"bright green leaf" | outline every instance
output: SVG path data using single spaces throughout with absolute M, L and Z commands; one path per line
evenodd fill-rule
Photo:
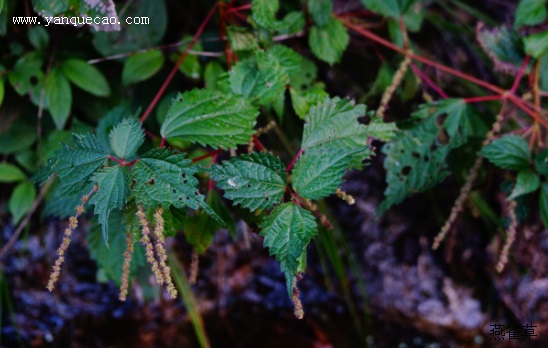
M 229 41 L 231 49 L 235 51 L 247 51 L 257 49 L 259 47 L 257 38 L 255 34 L 250 30 L 243 27 L 229 26 L 227 29 L 227 34 Z
M 310 212 L 300 207 L 293 202 L 289 202 L 276 207 L 269 216 L 266 217 L 261 225 L 261 230 L 260 235 L 265 237 L 264 242 L 264 246 L 269 248 L 270 254 L 275 256 L 281 267 L 286 277 L 286 283 L 289 296 L 291 296 L 295 276 L 299 268 L 301 256 L 312 238 L 317 234 L 317 225 L 313 216 Z
M 154 50 L 134 55 L 128 58 L 124 64 L 122 75 L 122 81 L 124 85 L 128 85 L 134 83 L 146 80 L 151 77 L 159 71 L 163 65 L 164 61 L 164 56 L 161 51 Z
M 238 145 L 247 143 L 253 133 L 253 129 L 258 112 L 257 108 L 249 104 L 246 99 L 236 96 L 223 94 L 215 91 L 194 89 L 177 97 L 172 103 L 161 129 L 161 134 L 163 138 L 181 137 L 186 140 L 218 148 L 232 148 Z
M 92 177 L 92 181 L 95 182 L 98 187 L 98 191 L 92 197 L 90 203 L 96 206 L 94 212 L 98 217 L 99 224 L 102 224 L 103 237 L 106 243 L 108 243 L 109 236 L 108 231 L 108 219 L 110 212 L 114 209 L 121 210 L 125 205 L 130 191 L 128 173 L 126 168 L 121 166 L 114 166 L 105 168 L 95 173 Z
M 369 137 L 380 140 L 380 141 L 387 142 L 394 140 L 396 137 L 397 127 L 394 122 L 385 122 L 380 118 L 375 118 L 373 117 L 370 123 L 366 125 L 366 132 Z
M 310 31 L 309 40 L 309 46 L 316 57 L 332 65 L 335 63 L 339 62 L 349 42 L 349 36 L 347 31 L 343 24 L 338 20 L 331 17 L 323 27 L 313 26 Z
M 277 22 L 276 15 L 279 9 L 279 0 L 252 0 L 252 16 L 255 21 L 260 25 L 266 28 L 274 28 Z
M 281 45 L 275 45 L 268 50 L 268 54 L 271 55 L 277 59 L 281 66 L 286 72 L 289 78 L 289 83 L 293 89 L 303 90 L 308 89 L 315 78 L 317 73 L 315 64 L 288 47 Z
M 178 208 L 188 207 L 195 210 L 201 208 L 209 215 L 221 223 L 223 222 L 218 215 L 204 202 L 204 197 L 197 189 L 198 181 L 194 176 L 197 170 L 196 168 L 191 166 L 192 161 L 185 158 L 185 154 L 175 154 L 171 151 L 165 148 L 155 148 L 140 157 L 132 169 L 130 179 L 134 182 L 131 195 L 138 204 L 142 204 L 146 208 L 155 208 L 161 205 L 165 210 L 172 205 Z
M 304 15 L 302 11 L 292 11 L 287 14 L 282 20 L 279 28 L 277 28 L 280 34 L 295 34 L 301 32 L 304 28 L 306 23 L 305 20 Z
M 544 225 L 547 230 L 548 228 L 548 183 L 543 183 L 541 187 L 539 201 L 539 206 L 542 220 Z
M 305 151 L 298 159 L 291 174 L 291 180 L 294 190 L 301 196 L 308 199 L 320 199 L 335 193 L 336 189 L 339 188 L 343 181 L 342 177 L 350 165 L 354 155 L 364 150 L 358 148 L 353 150 L 342 148 L 336 145 L 326 145 L 328 146 L 314 147 Z
M 518 5 L 516 9 L 514 23 L 514 27 L 518 28 L 525 25 L 536 25 L 542 23 L 546 19 L 547 15 L 547 11 L 546 7 L 548 4 L 547 0 L 521 0 Z
M 118 157 L 122 159 L 126 159 L 134 155 L 143 143 L 145 135 L 140 122 L 136 117 L 130 117 L 124 119 L 111 130 L 109 135 L 111 148 Z
M 8 202 L 8 207 L 9 211 L 12 215 L 13 219 L 13 225 L 18 224 L 24 215 L 28 212 L 32 205 L 36 197 L 36 190 L 34 185 L 30 182 L 24 181 L 17 185 L 12 194 Z
M 2 104 L 4 98 L 5 90 L 4 81 L 0 79 L 0 106 L 1 108 Z
M 525 48 L 525 52 L 529 55 L 535 58 L 539 58 L 544 55 L 548 52 L 548 31 L 542 31 L 542 32 L 524 37 L 523 40 Z
M 79 59 L 72 58 L 63 62 L 60 67 L 64 75 L 74 84 L 83 90 L 88 92 L 96 96 L 103 97 L 110 95 L 110 88 L 106 79 L 100 70 L 84 61 Z
M 511 194 L 508 198 L 509 201 L 517 197 L 537 190 L 540 184 L 540 180 L 536 173 L 535 173 L 530 169 L 526 169 L 518 172 L 516 184 Z
M 305 119 L 311 107 L 312 106 L 317 104 L 327 98 L 328 94 L 323 89 L 317 88 L 312 89 L 304 91 L 300 91 L 294 88 L 293 87 L 290 91 L 292 105 L 295 112 L 301 119 Z
M 212 177 L 217 183 L 219 187 L 225 191 L 224 197 L 234 201 L 235 204 L 239 204 L 253 211 L 257 209 L 267 209 L 280 202 L 285 192 L 286 178 L 285 167 L 279 158 L 272 154 L 262 152 L 249 155 L 244 155 L 237 157 L 232 157 L 229 161 L 225 161 L 220 165 L 215 165 L 212 169 Z
M 332 0 L 308 0 L 307 4 L 310 15 L 314 21 L 318 26 L 323 26 L 329 19 L 331 15 L 333 8 L 333 4 Z
M 57 129 L 63 129 L 70 112 L 72 104 L 72 96 L 69 82 L 59 69 L 55 68 L 50 71 L 50 72 L 46 79 L 45 86 L 45 95 L 48 101 L 48 108 L 50 112 Z
M 273 55 L 258 50 L 255 55 L 241 61 L 236 64 L 229 74 L 229 80 L 232 93 L 256 100 L 261 104 L 272 102 L 283 92 L 287 83 L 289 82 L 287 73 L 278 60 Z
M 521 137 L 517 135 L 506 135 L 497 139 L 496 139 L 482 149 L 481 154 L 487 159 L 495 165 L 503 169 L 509 169 L 516 170 L 527 169 L 529 165 L 531 154 L 530 154 L 527 142 Z
M 22 180 L 26 178 L 26 176 L 17 166 L 7 163 L 0 163 L 0 182 L 4 182 L 5 183 L 10 182 L 14 182 Z
M 38 50 L 44 50 L 48 46 L 49 38 L 47 31 L 41 26 L 34 26 L 30 28 L 29 27 L 28 36 L 29 40 L 32 45 Z

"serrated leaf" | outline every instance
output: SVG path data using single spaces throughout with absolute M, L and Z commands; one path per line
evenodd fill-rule
M 34 185 L 29 182 L 25 181 L 18 184 L 15 188 L 9 199 L 8 204 L 8 209 L 12 216 L 14 225 L 18 224 L 25 214 L 28 212 L 36 198 L 36 190 Z
M 293 87 L 290 91 L 291 100 L 293 108 L 295 112 L 301 119 L 305 119 L 307 114 L 310 110 L 311 106 L 315 105 L 324 100 L 329 96 L 324 90 L 319 88 L 315 88 L 303 91 L 300 91 L 294 88 Z
M 333 194 L 343 181 L 342 178 L 349 166 L 355 155 L 364 151 L 361 149 L 347 149 L 334 145 L 329 145 L 320 147 L 314 147 L 306 151 L 299 157 L 291 174 L 291 179 L 292 185 L 296 192 L 301 196 L 308 199 L 320 199 Z
M 276 260 L 280 263 L 281 269 L 285 274 L 288 293 L 291 297 L 294 279 L 300 264 L 299 260 L 310 241 L 317 233 L 317 225 L 313 216 L 310 212 L 300 207 L 293 202 L 289 202 L 276 207 L 269 216 L 265 217 L 261 226 L 261 230 L 260 235 L 265 237 L 264 242 L 264 246 L 269 248 L 270 254 L 275 256 Z
M 172 205 L 178 208 L 188 207 L 195 210 L 202 208 L 209 215 L 221 223 L 223 223 L 219 216 L 204 202 L 204 196 L 197 190 L 198 180 L 193 176 L 197 172 L 196 168 L 191 166 L 192 161 L 185 158 L 185 154 L 175 154 L 171 151 L 165 148 L 155 148 L 140 157 L 132 169 L 130 178 L 134 184 L 131 192 L 131 196 L 138 204 L 142 204 L 146 208 L 155 208 L 160 205 L 166 210 Z
M 396 136 L 397 128 L 396 124 L 393 122 L 385 122 L 380 118 L 373 118 L 370 123 L 366 125 L 366 131 L 368 136 L 372 138 L 377 139 L 384 142 L 388 142 L 394 140 Z
M 101 145 L 96 136 L 90 133 L 83 134 L 73 134 L 74 147 L 72 148 L 65 146 L 62 150 L 58 151 L 56 156 L 52 160 L 52 170 L 60 177 L 62 194 L 67 195 L 78 193 L 82 193 L 88 182 L 92 174 L 104 164 L 109 155 L 107 150 Z
M 546 7 L 548 4 L 546 0 L 521 0 L 518 5 L 516 9 L 514 23 L 514 27 L 518 28 L 525 25 L 535 25 L 540 24 L 546 19 L 547 15 L 547 11 Z
M 50 72 L 45 81 L 45 95 L 48 101 L 48 108 L 50 112 L 57 129 L 63 129 L 67 120 L 71 109 L 72 101 L 72 96 L 70 86 L 68 81 L 66 78 L 58 68 L 54 68 Z
M 496 70 L 499 70 L 516 74 L 526 55 L 521 44 L 519 33 L 506 26 L 501 26 L 490 29 L 484 26 L 479 26 L 477 32 L 477 38 L 481 47 L 485 52 L 494 62 Z
M 275 45 L 268 50 L 268 54 L 269 54 L 276 58 L 282 67 L 287 72 L 289 79 L 289 83 L 293 90 L 294 89 L 303 90 L 308 89 L 316 77 L 317 72 L 314 63 L 304 57 L 288 47 L 281 45 Z
M 548 229 L 548 183 L 543 183 L 541 187 L 539 198 L 539 206 L 540 210 L 541 218 L 545 227 L 545 229 Z
M 295 34 L 301 32 L 304 28 L 306 23 L 305 20 L 304 15 L 302 11 L 293 11 L 288 13 L 282 20 L 280 26 L 277 30 L 282 34 Z
M 29 27 L 28 36 L 29 40 L 32 45 L 33 45 L 35 49 L 40 50 L 44 50 L 47 46 L 49 41 L 49 37 L 47 31 L 41 26 L 34 26 L 30 28 Z
M 517 135 L 506 135 L 497 139 L 496 139 L 482 149 L 481 154 L 493 164 L 503 169 L 509 169 L 516 170 L 527 169 L 529 165 L 531 155 L 530 154 L 527 142 L 524 139 Z
M 316 24 L 320 26 L 324 25 L 329 19 L 331 15 L 333 8 L 333 4 L 332 0 L 308 0 L 307 4 L 310 15 Z
M 540 180 L 536 173 L 535 173 L 530 169 L 526 169 L 518 172 L 516 184 L 511 194 L 507 200 L 511 200 L 517 197 L 537 190 L 540 185 Z
M 84 61 L 79 59 L 72 58 L 62 62 L 60 68 L 64 75 L 74 84 L 83 90 L 99 97 L 105 97 L 110 95 L 110 88 L 106 79 L 100 70 Z
M 240 144 L 246 144 L 253 133 L 256 118 L 259 112 L 257 108 L 248 103 L 246 99 L 236 96 L 223 94 L 216 91 L 194 89 L 177 97 L 172 103 L 161 129 L 161 134 L 163 138 L 184 137 L 185 140 L 224 149 L 233 148 Z
M 290 81 L 286 72 L 275 57 L 268 53 L 261 51 L 257 51 L 254 56 L 244 59 L 236 64 L 229 74 L 229 82 L 232 93 L 251 99 L 256 100 L 261 104 L 265 104 L 274 101 L 280 94 L 284 92 L 286 84 Z
M 450 152 L 466 143 L 475 134 L 479 117 L 468 104 L 464 103 L 462 99 L 447 99 L 442 101 L 422 105 L 419 110 L 412 115 L 414 119 L 412 128 L 398 132 L 395 141 L 384 145 L 382 151 L 386 156 L 384 166 L 387 171 L 385 197 L 378 209 L 378 214 L 384 213 L 390 206 L 400 203 L 407 196 L 415 192 L 422 192 L 432 187 L 441 181 L 449 174 L 445 160 Z
M 525 52 L 529 55 L 535 58 L 539 58 L 544 55 L 548 52 L 548 31 L 543 31 L 523 38 Z
M 257 49 L 259 47 L 257 38 L 252 31 L 242 27 L 230 26 L 227 29 L 227 34 L 229 41 L 231 49 L 235 51 L 247 51 Z
M 276 15 L 279 9 L 279 0 L 252 0 L 252 18 L 260 25 L 266 28 L 272 28 L 276 27 L 277 20 Z
M 106 112 L 103 117 L 99 121 L 96 131 L 96 135 L 100 143 L 106 148 L 110 149 L 110 144 L 109 135 L 114 126 L 120 122 L 131 113 L 126 107 L 116 107 Z
M 535 169 L 539 174 L 544 175 L 548 175 L 548 149 L 545 149 L 539 153 L 535 156 L 535 161 L 534 163 Z
M 224 197 L 234 201 L 235 204 L 239 204 L 253 211 L 257 209 L 267 209 L 280 202 L 285 191 L 286 179 L 285 169 L 280 159 L 275 155 L 268 153 L 261 152 L 248 155 L 244 155 L 237 157 L 232 157 L 229 161 L 225 161 L 220 165 L 215 165 L 212 169 L 212 177 L 217 183 L 219 187 L 225 191 Z
M 317 58 L 326 62 L 332 65 L 335 63 L 339 62 L 349 42 L 349 36 L 347 31 L 343 24 L 338 20 L 331 17 L 323 27 L 313 26 L 310 31 L 309 40 L 309 45 L 312 51 Z
M 92 181 L 96 183 L 98 187 L 97 191 L 92 197 L 90 203 L 95 205 L 94 213 L 98 216 L 99 223 L 102 224 L 103 238 L 107 244 L 109 238 L 108 231 L 108 217 L 112 209 L 122 210 L 127 200 L 130 191 L 129 182 L 129 177 L 126 168 L 119 166 L 105 168 L 95 173 L 92 177 Z
M 134 83 L 146 80 L 150 78 L 160 70 L 164 62 L 164 56 L 161 51 L 153 50 L 129 57 L 124 64 L 122 75 L 122 81 L 124 85 L 128 85 Z
M 22 180 L 26 178 L 26 175 L 16 166 L 12 164 L 6 163 L 0 163 L 0 182 L 7 183 L 12 182 L 16 182 Z
M 120 159 L 126 159 L 136 154 L 137 151 L 143 143 L 145 135 L 141 124 L 137 118 L 133 117 L 129 117 L 124 119 L 111 130 L 109 136 L 111 149 Z

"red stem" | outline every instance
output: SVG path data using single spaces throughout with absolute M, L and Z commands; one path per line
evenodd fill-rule
M 213 180 L 210 176 L 208 183 L 208 192 L 210 192 L 213 188 Z M 212 159 L 212 163 L 216 163 L 217 161 L 218 154 L 214 154 Z
M 449 98 L 448 94 L 447 94 L 436 84 L 421 70 L 413 63 L 411 63 L 410 66 L 414 73 L 420 77 L 427 85 L 435 91 L 443 98 Z
M 476 97 L 466 98 L 464 100 L 465 103 L 471 103 L 489 101 L 499 100 L 503 99 L 503 96 L 499 95 L 492 95 L 488 96 L 480 96 Z
M 169 84 L 175 75 L 179 67 L 187 56 L 190 49 L 195 45 L 204 29 L 207 24 L 215 12 L 218 5 L 218 3 L 215 3 L 196 32 L 192 40 L 188 45 L 178 60 L 170 73 L 164 82 L 144 113 L 141 118 L 139 122 L 143 122 L 146 120 L 161 97 Z
M 303 151 L 304 150 L 300 149 L 295 156 L 291 162 L 287 167 L 286 169 L 286 173 L 290 173 L 289 172 L 293 167 L 296 162 L 301 155 Z
M 166 138 L 162 137 L 161 142 L 159 146 L 161 148 L 163 148 L 165 146 Z
M 111 155 L 109 155 L 108 159 L 112 160 L 116 162 L 121 165 L 124 165 L 124 162 L 121 160 Z
M 243 10 L 251 9 L 252 5 L 251 4 L 247 4 L 247 5 L 240 6 L 238 7 L 234 7 L 228 10 L 227 13 L 237 12 Z
M 265 150 L 265 147 L 263 145 L 255 135 L 253 135 L 252 138 L 252 140 L 255 145 L 259 151 L 261 151 Z
M 513 94 L 515 93 L 518 87 L 526 67 L 530 58 L 529 56 L 526 56 L 519 70 L 515 80 L 511 88 L 510 92 Z
M 217 149 L 217 150 L 210 152 L 206 154 L 193 159 L 192 162 L 194 163 L 210 157 L 218 155 L 218 154 L 223 151 L 221 149 Z

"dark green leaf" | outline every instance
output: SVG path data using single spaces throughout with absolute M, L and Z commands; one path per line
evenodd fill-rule
M 548 183 L 543 183 L 541 187 L 539 201 L 539 206 L 542 220 L 544 225 L 547 230 L 548 228 Z
M 36 128 L 26 123 L 22 122 L 13 122 L 9 128 L 4 132 L 0 134 L 0 153 L 4 154 L 8 154 L 15 153 L 30 147 L 36 139 Z
M 332 65 L 335 63 L 339 62 L 349 42 L 349 36 L 345 27 L 340 21 L 331 17 L 323 27 L 313 26 L 310 31 L 309 40 L 309 46 L 316 57 Z
M 544 150 L 537 154 L 535 158 L 535 163 L 534 163 L 536 171 L 540 174 L 544 175 L 548 175 L 548 149 L 544 149 Z
M 143 143 L 145 135 L 141 124 L 137 118 L 133 117 L 129 117 L 124 119 L 113 128 L 110 132 L 109 139 L 110 137 L 110 145 L 113 152 L 119 157 L 123 159 L 129 158 L 136 154 L 137 151 Z
M 57 129 L 63 129 L 70 113 L 72 102 L 72 96 L 69 82 L 59 69 L 55 68 L 50 71 L 50 72 L 46 79 L 45 86 L 45 95 L 48 101 L 48 108 L 50 112 Z
M 34 185 L 30 182 L 24 181 L 17 185 L 14 190 L 9 199 L 8 204 L 9 211 L 12 215 L 14 225 L 18 224 L 24 215 L 28 212 L 32 205 L 36 197 L 36 190 Z
M 8 183 L 9 182 L 16 182 L 22 180 L 26 178 L 26 176 L 17 166 L 7 163 L 0 163 L 0 182 Z
M 33 102 L 38 105 L 40 101 L 40 97 L 44 80 L 44 75 L 41 69 L 43 61 L 41 56 L 36 52 L 32 52 L 24 55 L 18 59 L 14 67 L 8 76 L 9 77 L 9 81 L 12 86 L 19 95 L 30 94 Z
M 215 91 L 194 89 L 177 97 L 172 103 L 161 129 L 161 135 L 166 138 L 181 137 L 188 141 L 197 142 L 203 145 L 209 145 L 216 148 L 228 148 L 247 143 L 253 133 L 253 127 L 259 110 L 248 103 L 246 99 L 236 96 L 223 94 Z
M 547 10 L 546 8 L 547 4 L 547 0 L 520 0 L 517 8 L 515 14 L 514 27 L 518 28 L 525 25 L 535 25 L 540 24 L 546 19 L 547 15 Z
M 146 80 L 150 78 L 160 70 L 164 62 L 164 56 L 161 51 L 153 50 L 129 57 L 124 64 L 122 75 L 122 81 L 124 85 L 128 85 L 134 83 Z
M 314 21 L 318 26 L 323 26 L 329 19 L 331 15 L 333 8 L 333 4 L 332 0 L 308 0 L 307 5 L 308 3 L 308 8 L 310 15 Z
M 275 256 L 281 267 L 286 277 L 286 283 L 289 296 L 291 296 L 293 286 L 294 278 L 299 269 L 300 259 L 306 247 L 310 241 L 317 233 L 317 225 L 313 216 L 310 212 L 300 207 L 293 202 L 289 202 L 276 207 L 269 216 L 266 217 L 261 225 L 262 230 L 260 235 L 265 237 L 264 242 L 264 246 L 269 248 L 270 254 Z
M 416 0 L 361 0 L 365 7 L 374 12 L 396 19 L 398 19 L 402 16 L 407 12 L 411 5 Z
M 540 180 L 538 176 L 530 169 L 525 169 L 518 172 L 516 184 L 511 194 L 508 198 L 509 201 L 517 197 L 537 190 L 540 184 Z
M 96 96 L 104 97 L 110 95 L 110 88 L 106 79 L 103 75 L 100 70 L 84 61 L 79 59 L 72 58 L 65 61 L 60 66 L 63 73 L 71 82 L 80 88 Z
M 244 155 L 237 157 L 232 157 L 229 161 L 225 161 L 220 165 L 215 165 L 212 169 L 212 178 L 217 182 L 219 187 L 225 191 L 224 197 L 225 197 L 253 211 L 257 209 L 267 209 L 280 202 L 285 191 L 286 179 L 285 168 L 279 158 L 272 154 L 262 152 L 249 155 Z
M 49 38 L 48 34 L 44 28 L 45 27 L 39 26 L 34 26 L 30 28 L 29 27 L 28 36 L 29 40 L 32 45 L 38 50 L 43 50 L 48 46 Z
M 477 32 L 477 38 L 482 48 L 490 58 L 494 61 L 495 69 L 513 73 L 517 72 L 526 55 L 521 42 L 519 33 L 506 26 L 502 26 L 491 29 L 484 26 L 479 26 Z
M 506 135 L 497 139 L 496 139 L 482 149 L 481 154 L 495 165 L 503 169 L 509 169 L 516 170 L 527 169 L 529 165 L 531 155 L 526 141 L 518 135 Z

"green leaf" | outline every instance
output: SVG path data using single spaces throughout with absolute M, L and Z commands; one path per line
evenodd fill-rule
M 26 178 L 26 176 L 17 166 L 7 163 L 0 163 L 0 182 L 8 183 L 11 182 L 16 182 L 22 180 Z
M 2 104 L 4 98 L 5 90 L 4 81 L 0 79 L 0 106 L 1 108 Z
M 73 138 L 74 146 L 73 148 L 66 146 L 61 150 L 57 154 L 52 160 L 53 164 L 51 169 L 60 177 L 62 194 L 67 195 L 82 193 L 84 188 L 87 186 L 92 174 L 104 164 L 109 155 L 107 151 L 98 140 L 96 136 L 90 133 L 83 134 L 74 134 Z
M 43 58 L 36 52 L 32 52 L 24 55 L 18 59 L 10 74 L 8 75 L 9 81 L 12 86 L 19 95 L 30 94 L 33 101 L 37 106 L 40 101 L 40 97 L 44 80 L 44 75 L 41 69 Z
M 164 0 L 140 0 L 125 4 L 119 4 L 119 8 L 123 7 L 124 12 L 120 14 L 119 22 L 121 23 L 121 31 L 107 32 L 101 31 L 93 32 L 93 46 L 104 56 L 108 56 L 123 53 L 132 52 L 156 46 L 160 42 L 163 37 L 167 27 L 167 12 Z M 142 19 L 146 18 L 150 19 L 148 24 L 127 24 L 128 17 L 132 21 L 138 18 Z
M 4 0 L 0 0 L 0 14 L 2 12 L 4 3 Z
M 116 124 L 120 122 L 131 113 L 126 107 L 119 106 L 111 109 L 105 113 L 103 117 L 99 121 L 96 131 L 97 138 L 104 148 L 109 149 L 112 153 L 112 149 L 110 149 L 110 142 L 109 138 L 110 132 Z
M 17 185 L 9 199 L 8 203 L 8 207 L 9 211 L 12 215 L 14 225 L 18 224 L 24 215 L 28 212 L 36 198 L 36 190 L 34 185 L 30 182 L 24 181 Z
M 477 38 L 480 45 L 485 52 L 494 62 L 496 70 L 506 71 L 516 74 L 526 55 L 521 42 L 521 37 L 518 32 L 506 26 L 502 26 L 491 29 L 484 26 L 479 26 L 477 32 Z
M 204 72 L 204 80 L 205 88 L 213 90 L 217 89 L 217 82 L 221 74 L 225 73 L 225 71 L 221 65 L 216 61 L 209 61 L 205 67 Z
M 539 174 L 544 175 L 548 175 L 548 149 L 544 149 L 544 150 L 537 154 L 535 158 L 535 164 L 534 162 L 535 169 Z
M 126 159 L 131 157 L 136 154 L 137 151 L 144 142 L 145 135 L 141 124 L 137 118 L 133 117 L 129 117 L 124 119 L 111 130 L 109 135 L 111 148 L 118 157 L 122 159 Z
M 503 169 L 507 169 L 518 170 L 527 169 L 529 165 L 531 154 L 530 154 L 527 142 L 521 137 L 517 135 L 506 135 L 497 139 L 496 139 L 482 149 L 481 154 L 493 164 Z
M 538 176 L 530 169 L 525 169 L 518 172 L 516 184 L 511 194 L 507 200 L 511 200 L 517 197 L 534 191 L 538 189 L 540 185 L 540 180 Z
M 323 26 L 329 19 L 331 15 L 333 8 L 333 4 L 332 0 L 308 0 L 307 4 L 310 15 L 314 21 L 318 26 Z
M 105 168 L 95 173 L 92 177 L 92 181 L 98 185 L 98 191 L 93 196 L 90 203 L 96 206 L 94 212 L 98 217 L 99 224 L 102 224 L 103 237 L 106 243 L 108 243 L 109 236 L 108 231 L 108 219 L 110 212 L 114 209 L 121 210 L 126 203 L 130 189 L 127 169 L 120 166 L 114 166 Z
M 252 0 L 252 18 L 260 25 L 266 28 L 272 28 L 276 27 L 277 20 L 276 15 L 279 9 L 279 0 Z
M 28 36 L 29 40 L 32 45 L 38 50 L 43 50 L 47 48 L 49 40 L 49 37 L 47 31 L 41 26 L 34 26 L 30 28 L 29 27 Z
M 35 127 L 24 122 L 13 122 L 10 127 L 2 131 L 0 134 L 0 153 L 5 154 L 10 154 L 15 153 L 28 148 L 33 144 L 36 139 L 36 129 Z
M 310 31 L 309 40 L 309 46 L 316 57 L 332 65 L 335 63 L 339 62 L 349 42 L 349 36 L 347 31 L 343 24 L 338 20 L 331 17 L 323 27 L 313 26 Z
M 336 145 L 328 145 L 321 147 L 314 147 L 304 152 L 297 161 L 291 175 L 291 180 L 294 190 L 301 196 L 308 199 L 320 199 L 332 195 L 343 182 L 342 178 L 349 166 L 355 154 L 363 152 L 363 150 L 358 148 L 353 150 L 342 148 Z
M 282 20 L 279 27 L 275 28 L 282 34 L 295 34 L 301 32 L 304 28 L 306 23 L 305 20 L 304 15 L 302 11 L 293 11 L 288 13 Z
M 74 84 L 83 90 L 99 97 L 105 97 L 110 95 L 110 88 L 106 79 L 100 70 L 84 61 L 79 59 L 72 58 L 62 62 L 60 68 L 64 75 Z
M 391 17 L 397 20 L 407 12 L 411 5 L 416 0 L 362 0 L 363 5 L 373 12 L 381 14 L 385 16 Z
M 229 73 L 229 82 L 232 93 L 256 100 L 261 104 L 265 104 L 276 100 L 278 96 L 284 92 L 286 84 L 289 82 L 287 74 L 276 57 L 268 53 L 261 51 L 257 51 L 255 55 L 238 62 Z
M 245 98 L 229 95 L 214 91 L 194 89 L 177 97 L 172 103 L 161 129 L 161 134 L 163 138 L 183 137 L 185 140 L 211 146 L 217 148 L 233 148 L 240 144 L 246 144 L 252 136 L 256 118 L 259 112 L 257 108 L 249 104 Z
M 445 100 L 426 104 L 413 114 L 412 127 L 398 133 L 395 141 L 384 145 L 382 151 L 386 156 L 384 166 L 387 171 L 385 197 L 378 209 L 378 214 L 382 214 L 390 207 L 401 202 L 407 196 L 415 192 L 422 192 L 432 187 L 441 181 L 449 174 L 446 163 L 446 158 L 452 150 L 461 146 L 474 136 L 477 128 L 482 128 L 479 117 L 468 104 L 461 99 L 447 99 Z
M 246 51 L 258 49 L 259 46 L 257 38 L 254 33 L 250 30 L 242 27 L 230 26 L 227 29 L 227 34 L 229 41 L 231 49 L 237 52 L 240 51 Z
M 253 211 L 257 209 L 267 209 L 280 202 L 285 191 L 286 179 L 285 167 L 277 156 L 269 153 L 260 152 L 249 155 L 244 155 L 237 157 L 232 157 L 229 161 L 225 161 L 220 165 L 215 165 L 212 169 L 212 178 L 217 182 L 219 187 L 225 191 L 224 197 L 229 199 Z
M 163 65 L 164 61 L 164 56 L 160 50 L 153 50 L 129 57 L 124 64 L 122 75 L 122 81 L 124 85 L 128 85 L 134 83 L 147 80 L 159 71 Z
M 514 23 L 514 27 L 518 28 L 525 25 L 531 25 L 529 26 L 540 24 L 546 19 L 547 15 L 547 10 L 546 8 L 547 4 L 547 0 L 521 0 L 518 5 L 516 9 Z
M 48 101 L 48 108 L 50 112 L 57 129 L 63 129 L 70 113 L 72 101 L 72 96 L 70 86 L 68 81 L 58 68 L 54 68 L 50 72 L 46 79 L 45 86 L 45 95 Z
M 69 0 L 50 1 L 46 0 L 33 0 L 32 2 L 35 13 L 39 13 L 45 16 L 52 16 L 63 12 L 67 10 L 69 5 Z
M 327 98 L 328 94 L 323 89 L 317 88 L 312 89 L 304 91 L 300 91 L 294 88 L 293 87 L 290 91 L 292 105 L 295 112 L 301 119 L 305 119 L 311 107 L 312 106 L 317 104 Z
M 310 212 L 300 207 L 293 202 L 289 202 L 276 207 L 269 216 L 266 217 L 261 225 L 262 230 L 260 235 L 265 237 L 264 242 L 264 246 L 269 248 L 270 254 L 275 256 L 281 266 L 281 270 L 285 273 L 288 293 L 291 296 L 293 286 L 294 278 L 299 268 L 301 256 L 312 238 L 317 234 L 317 225 L 313 216 Z
M 369 155 L 369 150 L 365 147 L 367 140 L 367 131 L 365 125 L 359 123 L 357 119 L 365 114 L 365 106 L 360 104 L 355 106 L 353 101 L 336 97 L 334 98 L 326 98 L 323 102 L 311 107 L 304 126 L 301 149 L 306 150 L 315 146 L 333 145 L 341 149 L 343 148 L 351 150 L 358 149 L 366 149 L 360 153 L 355 155 L 350 168 L 360 168 L 362 160 Z
M 293 50 L 283 45 L 275 45 L 268 50 L 268 54 L 271 55 L 277 59 L 281 66 L 286 72 L 289 78 L 289 83 L 293 89 L 303 90 L 308 89 L 313 81 L 316 77 L 317 72 L 316 66 L 312 62 Z
M 539 206 L 542 220 L 544 225 L 547 230 L 548 228 L 548 183 L 543 183 L 541 187 L 539 201 Z
M 542 90 L 548 90 L 548 54 L 544 55 L 539 58 L 539 72 L 540 86 Z
M 166 210 L 172 205 L 178 208 L 188 207 L 195 210 L 201 208 L 209 215 L 221 223 L 223 222 L 218 215 L 204 202 L 204 196 L 200 194 L 197 188 L 198 180 L 193 176 L 197 172 L 196 168 L 191 166 L 192 161 L 185 158 L 185 154 L 175 154 L 171 151 L 165 148 L 155 148 L 140 157 L 132 169 L 130 178 L 134 184 L 131 193 L 131 197 L 135 199 L 138 204 L 142 204 L 146 208 L 155 208 L 160 205 Z
M 525 48 L 525 52 L 529 55 L 535 58 L 539 58 L 548 52 L 548 31 L 544 31 L 523 38 Z
M 368 136 L 379 140 L 385 142 L 393 141 L 396 137 L 397 127 L 394 122 L 385 122 L 380 118 L 372 118 L 371 122 L 366 125 L 366 131 Z

